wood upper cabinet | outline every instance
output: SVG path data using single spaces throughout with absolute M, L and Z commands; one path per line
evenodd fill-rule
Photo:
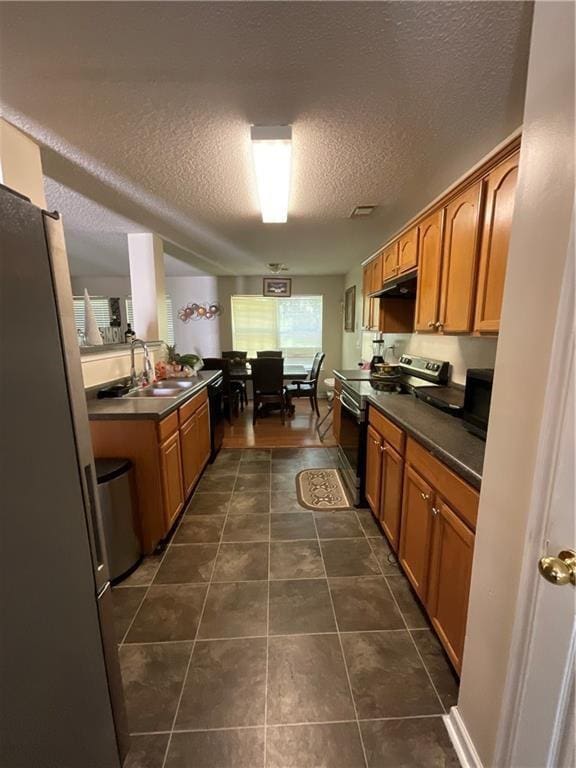
M 499 331 L 502 301 L 517 183 L 519 158 L 519 152 L 514 155 L 495 168 L 488 176 L 486 182 L 486 200 L 480 257 L 474 331 L 481 333 L 495 333 Z
M 398 552 L 400 532 L 404 460 L 388 443 L 384 441 L 382 454 L 381 473 L 380 510 L 378 515 L 384 531 L 394 551 Z
M 440 296 L 442 253 L 442 243 L 443 209 L 438 209 L 428 216 L 419 226 L 419 248 L 417 293 L 414 323 L 414 330 L 422 332 L 436 332 L 437 328 Z
M 177 432 L 160 446 L 160 460 L 163 496 L 164 500 L 164 513 L 168 530 L 183 507 L 184 501 L 184 495 L 182 463 L 179 432 Z
M 401 537 L 400 542 L 399 560 L 407 576 L 419 597 L 424 601 L 426 596 L 428 578 L 429 562 L 432 533 L 432 508 L 434 500 L 434 494 L 432 489 L 411 466 L 407 466 L 404 475 Z
M 435 508 L 434 527 L 427 603 L 427 607 L 432 623 L 456 669 L 460 672 L 464 644 L 474 543 L 474 535 L 447 504 L 439 501 Z
M 381 470 L 382 466 L 382 453 L 383 443 L 381 435 L 369 424 L 367 432 L 366 461 L 365 484 L 365 498 L 376 517 L 380 517 Z
M 418 251 L 419 229 L 416 225 L 400 238 L 398 246 L 398 274 L 406 272 L 416 268 L 418 264 Z
M 440 308 L 439 330 L 448 333 L 465 333 L 472 330 L 476 287 L 476 279 L 484 185 L 484 181 L 479 181 L 459 195 L 446 207 L 442 263 L 442 278 Z
M 382 257 L 380 253 L 379 255 L 375 257 L 371 263 L 372 264 L 371 283 L 371 292 L 375 292 L 379 291 L 382 285 Z
M 385 282 L 398 274 L 398 242 L 395 242 L 384 250 L 382 254 L 382 280 Z

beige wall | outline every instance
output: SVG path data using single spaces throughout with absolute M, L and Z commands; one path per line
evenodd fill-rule
M 354 332 L 347 332 L 343 331 L 342 338 L 342 369 L 356 369 L 359 361 L 362 359 L 362 340 L 363 336 L 362 327 L 362 266 L 359 264 L 344 277 L 344 285 L 345 289 L 355 285 L 356 289 L 356 319 Z
M 343 323 L 342 308 L 344 289 L 344 276 L 327 275 L 329 276 L 312 276 L 292 277 L 292 295 L 323 295 L 323 350 L 326 354 L 323 371 L 323 378 L 330 376 L 333 369 L 341 367 L 342 353 L 342 331 Z M 262 277 L 218 277 L 219 298 L 223 307 L 223 313 L 220 323 L 220 341 L 222 349 L 232 349 L 232 333 L 230 307 L 230 299 L 232 295 L 262 295 Z
M 502 705 L 508 662 L 514 652 L 511 642 L 528 513 L 530 504 L 551 345 L 568 245 L 574 198 L 574 4 L 536 2 L 528 77 L 523 138 L 516 203 L 512 232 L 488 438 L 478 522 L 467 633 L 458 706 L 458 712 L 485 767 L 492 765 L 499 729 L 508 727 Z

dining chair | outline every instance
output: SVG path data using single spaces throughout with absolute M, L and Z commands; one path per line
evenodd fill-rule
M 288 403 L 283 380 L 283 359 L 278 357 L 262 357 L 250 360 L 253 386 L 253 424 L 256 423 L 260 406 L 264 404 L 275 404 L 280 406 L 282 424 L 285 424 L 285 415 Z
M 257 351 L 257 358 L 283 358 L 283 352 L 279 350 L 266 350 L 264 351 Z
M 320 370 L 325 357 L 325 353 L 317 352 L 314 357 L 312 367 L 307 378 L 303 380 L 294 380 L 286 386 L 286 391 L 291 409 L 291 399 L 296 398 L 307 397 L 309 400 L 313 412 L 314 410 L 319 418 L 320 415 L 317 396 L 318 381 Z
M 230 361 L 230 365 L 232 368 L 245 366 L 247 362 L 247 351 L 235 351 L 222 351 L 222 358 Z M 240 401 L 242 406 L 242 411 L 244 405 L 248 405 L 248 398 L 246 382 L 238 379 L 231 379 L 231 387 L 239 392 Z
M 240 408 L 243 412 L 244 406 L 238 388 L 231 386 L 236 382 L 232 382 L 230 378 L 230 361 L 223 358 L 203 358 L 203 369 L 208 371 L 213 370 L 220 370 L 223 374 L 223 392 L 224 404 L 228 407 L 225 409 L 227 421 L 231 424 L 232 420 L 232 414 L 237 416 Z

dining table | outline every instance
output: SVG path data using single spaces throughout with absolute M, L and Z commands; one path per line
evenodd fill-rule
M 309 371 L 304 365 L 292 364 L 285 364 L 283 370 L 283 376 L 284 380 L 303 380 L 307 378 Z M 252 374 L 250 364 L 246 362 L 246 365 L 235 365 L 230 367 L 229 372 L 230 379 L 233 380 L 247 381 L 252 379 Z

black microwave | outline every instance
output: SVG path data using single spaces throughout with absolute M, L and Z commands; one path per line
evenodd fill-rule
M 486 440 L 494 371 L 493 369 L 468 369 L 466 377 L 464 404 L 462 416 L 465 426 L 473 433 Z

